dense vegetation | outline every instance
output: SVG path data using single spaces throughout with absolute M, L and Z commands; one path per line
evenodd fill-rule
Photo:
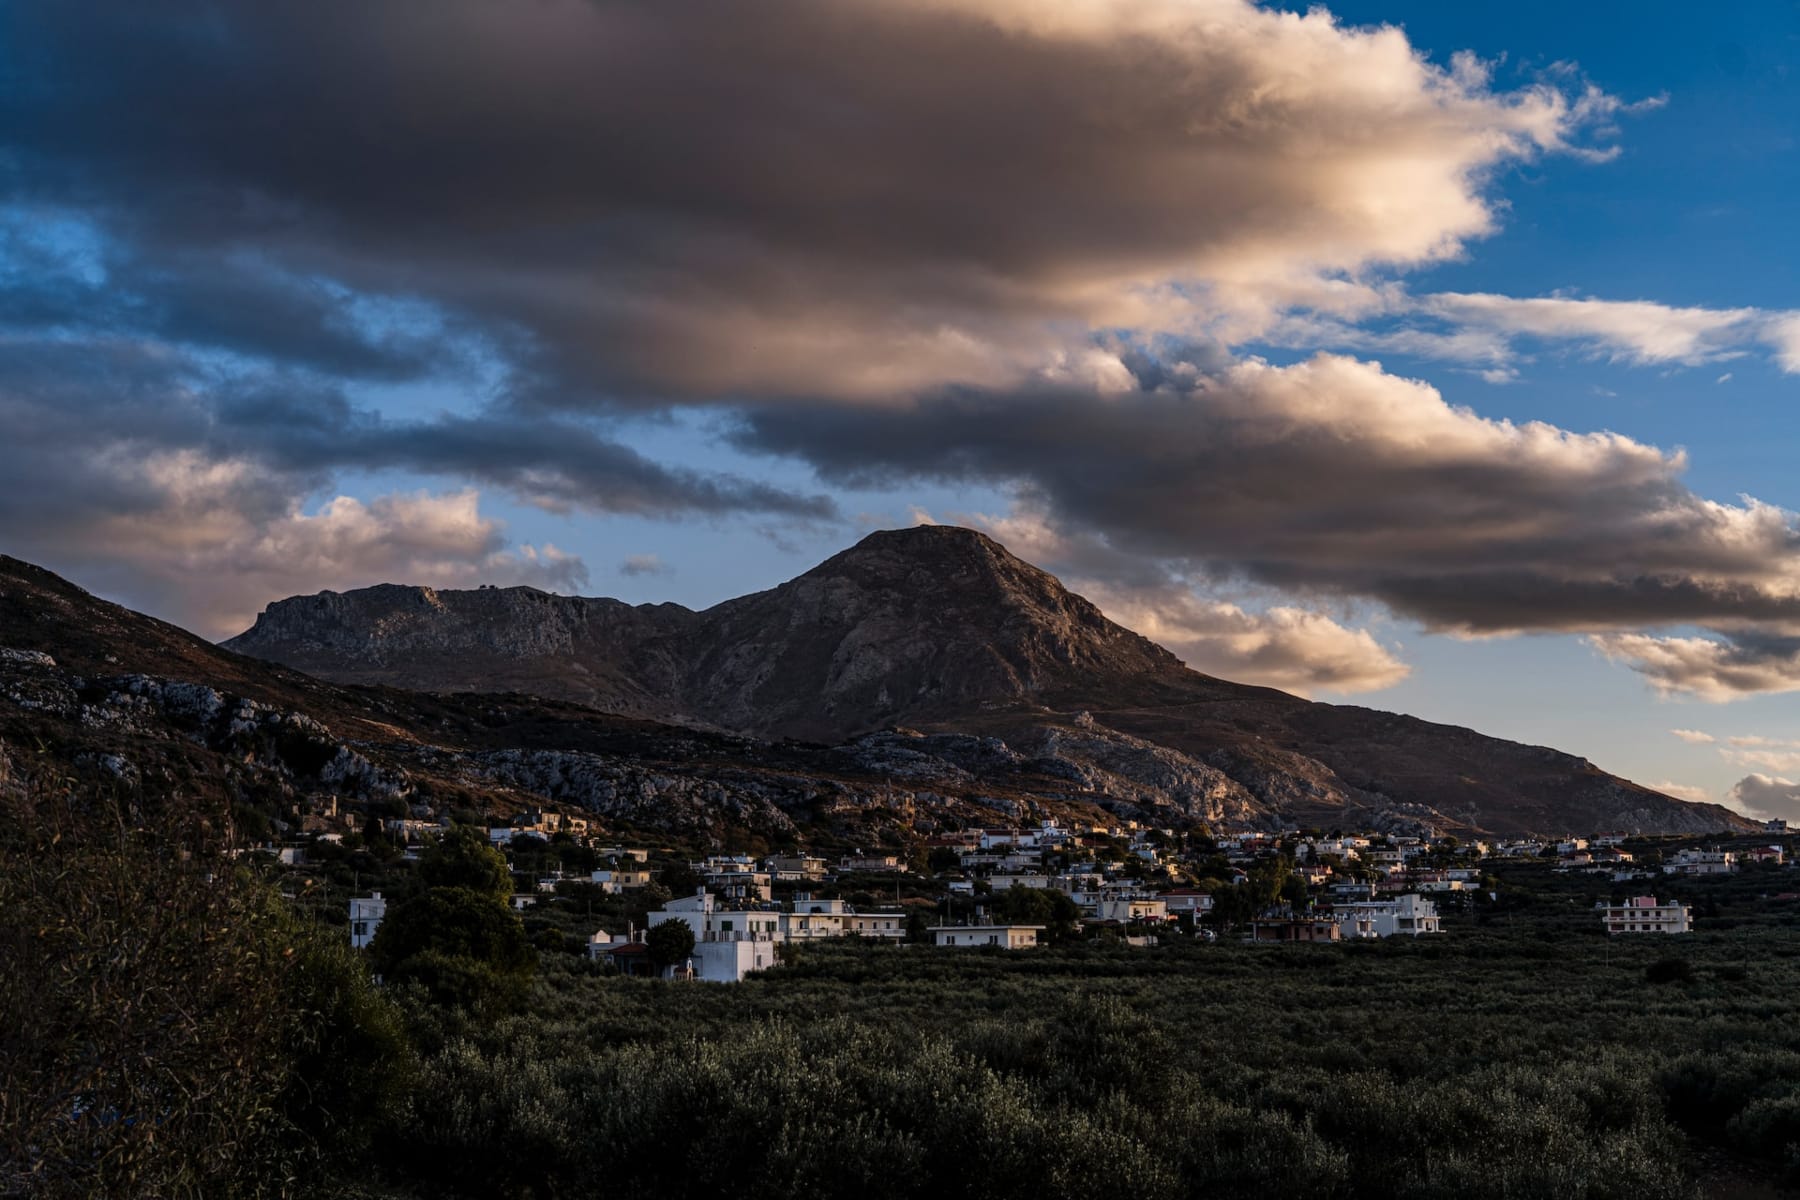
M 398 890 L 372 959 L 389 977 L 373 989 L 366 962 L 308 917 L 307 875 L 272 875 L 155 831 L 209 826 L 206 813 L 177 826 L 61 781 L 12 779 L 0 828 L 0 1007 L 0 1190 L 43 1195 L 901 1196 L 1681 1197 L 1721 1171 L 1771 1180 L 1800 1171 L 1800 938 L 1769 894 L 1775 875 L 1690 887 L 1712 928 L 1684 939 L 1603 939 L 1590 912 L 1592 884 L 1528 865 L 1509 873 L 1501 898 L 1452 915 L 1452 932 L 1434 940 L 1286 947 L 1182 941 L 1148 949 L 1080 944 L 1027 953 L 846 944 L 811 944 L 780 968 L 732 987 L 619 979 L 571 952 L 579 942 L 542 925 L 528 946 L 485 847 L 455 842 Z M 476 913 L 470 936 L 445 939 L 431 914 Z

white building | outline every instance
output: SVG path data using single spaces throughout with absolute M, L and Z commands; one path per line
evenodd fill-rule
M 1601 903 L 1595 907 L 1601 915 L 1608 934 L 1635 933 L 1688 933 L 1691 928 L 1689 907 L 1672 900 L 1661 904 L 1652 896 L 1638 896 L 1618 905 Z
M 1165 921 L 1168 915 L 1166 900 L 1159 898 L 1121 896 L 1101 898 L 1093 907 L 1093 915 L 1099 920 L 1126 923 L 1134 921 Z
M 843 929 L 845 935 L 898 941 L 904 938 L 906 933 L 906 918 L 904 914 L 896 912 L 882 913 L 849 913 L 845 915 Z
M 930 929 L 936 946 L 974 946 L 993 945 L 1011 949 L 1031 948 L 1038 944 L 1038 933 L 1045 927 L 1026 925 L 973 925 L 969 926 L 935 926 Z
M 1434 903 L 1415 894 L 1404 894 L 1388 900 L 1344 903 L 1334 904 L 1333 913 L 1338 923 L 1341 937 L 1347 939 L 1434 934 L 1442 932 L 1441 921 Z
M 714 896 L 704 891 L 669 902 L 664 909 L 648 914 L 650 928 L 670 920 L 682 920 L 694 931 L 695 945 L 693 957 L 694 977 L 702 981 L 738 982 L 748 973 L 775 965 L 777 944 L 857 935 L 898 941 L 905 936 L 905 916 L 900 913 L 856 913 L 840 899 L 817 899 L 803 895 L 797 899 L 795 912 L 723 907 Z
M 362 949 L 369 945 L 385 915 L 387 903 L 380 892 L 374 892 L 371 896 L 351 899 L 349 903 L 349 923 L 352 948 Z
M 1688 876 L 1731 874 L 1737 870 L 1737 854 L 1714 848 L 1710 849 L 1683 849 L 1664 862 L 1663 869 L 1665 874 Z
M 648 914 L 649 928 L 678 919 L 693 929 L 695 945 L 692 960 L 695 979 L 712 982 L 737 982 L 752 971 L 764 969 L 775 964 L 775 949 L 782 914 L 762 911 L 720 909 L 713 896 L 705 891 L 670 901 L 664 909 Z

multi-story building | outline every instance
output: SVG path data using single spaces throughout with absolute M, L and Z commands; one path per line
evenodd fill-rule
M 1690 931 L 1690 908 L 1676 901 L 1660 902 L 1653 896 L 1637 896 L 1619 904 L 1602 903 L 1596 906 L 1608 934 L 1635 933 L 1686 933 Z
M 1434 903 L 1415 894 L 1403 894 L 1387 900 L 1335 903 L 1331 912 L 1339 925 L 1341 937 L 1348 939 L 1415 936 L 1442 932 L 1441 921 Z

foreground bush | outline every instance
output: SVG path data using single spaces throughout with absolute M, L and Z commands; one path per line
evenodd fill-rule
M 371 990 L 365 970 L 234 859 L 227 815 L 201 807 L 111 794 L 101 787 L 8 766 L 0 769 L 0 1055 L 0 1193 L 45 1196 L 222 1196 L 292 1194 L 329 1180 L 333 1165 L 361 1148 L 356 1130 L 387 1122 L 407 1091 L 409 1051 L 391 1006 Z

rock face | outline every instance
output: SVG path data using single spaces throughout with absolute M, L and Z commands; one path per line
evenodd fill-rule
M 868 755 L 882 748 L 863 736 L 902 725 L 931 734 L 926 743 L 881 752 L 930 757 L 973 785 L 997 770 L 1062 781 L 1065 793 L 1166 818 L 1249 824 L 1429 825 L 1497 833 L 1588 831 L 1605 827 L 1686 833 L 1743 827 L 1741 818 L 1718 806 L 1686 804 L 1606 774 L 1578 757 L 1369 709 L 1320 704 L 1191 672 L 1167 651 L 1106 619 L 1095 606 L 977 532 L 949 526 L 879 532 L 787 584 L 704 610 L 555 596 L 525 588 L 445 591 L 394 585 L 281 600 L 226 647 L 332 680 L 438 691 L 518 691 L 627 715 L 752 736 L 856 744 Z M 995 742 L 1026 767 L 1001 766 L 991 746 L 972 763 L 958 736 L 977 746 Z

